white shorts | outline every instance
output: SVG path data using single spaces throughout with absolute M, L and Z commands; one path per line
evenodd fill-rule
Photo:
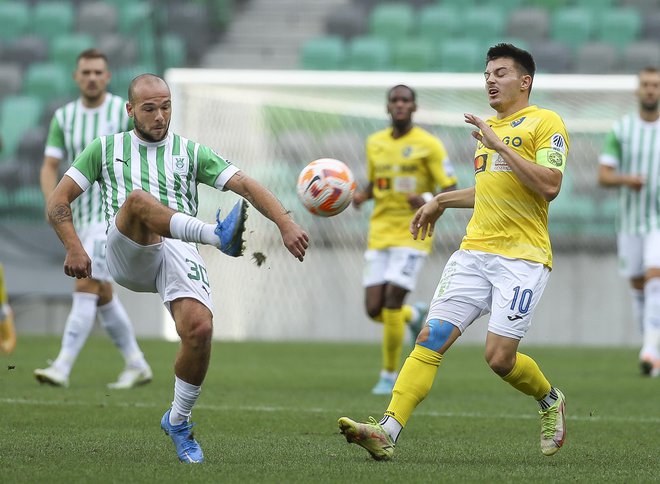
M 367 287 L 389 283 L 411 291 L 415 289 L 419 273 L 427 256 L 427 252 L 405 247 L 392 247 L 387 249 L 373 250 L 366 250 L 364 257 L 366 263 L 363 278 L 363 286 Z
M 173 300 L 186 297 L 198 300 L 213 312 L 208 274 L 203 260 L 194 244 L 184 242 L 175 239 L 163 238 L 161 243 L 147 246 L 140 245 L 120 232 L 113 221 L 108 231 L 107 242 L 107 263 L 110 273 L 118 284 L 137 292 L 158 292 L 166 306 Z
M 619 266 L 619 270 L 621 275 L 628 278 L 642 277 L 649 268 L 660 268 L 660 231 L 656 231 L 648 234 L 635 235 L 622 233 L 618 234 L 617 239 Z
M 85 250 L 92 262 L 92 274 L 91 278 L 95 280 L 108 282 L 112 281 L 106 262 L 106 226 L 105 222 L 95 223 L 77 231 L 77 233 Z
M 517 339 L 521 339 L 530 327 L 533 314 L 549 279 L 550 270 L 544 264 L 518 259 L 513 259 L 494 254 L 469 250 L 459 250 L 452 255 L 446 265 L 430 306 L 427 320 L 438 319 L 452 323 L 463 333 L 474 320 L 485 314 L 491 313 L 487 330 L 498 335 Z

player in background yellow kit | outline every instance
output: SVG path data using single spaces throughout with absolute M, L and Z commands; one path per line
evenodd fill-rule
M 339 419 L 339 427 L 349 442 L 362 446 L 377 460 L 387 460 L 392 457 L 398 436 L 416 407 L 428 395 L 444 354 L 475 319 L 490 312 L 484 357 L 493 371 L 516 390 L 535 399 L 540 408 L 541 424 L 541 452 L 546 455 L 554 455 L 565 442 L 565 400 L 563 394 L 549 382 L 533 359 L 518 351 L 519 342 L 530 327 L 532 316 L 547 283 L 552 263 L 552 255 L 547 225 L 549 203 L 559 194 L 566 162 L 569 140 L 563 121 L 557 113 L 528 104 L 536 64 L 529 53 L 510 44 L 499 44 L 489 49 L 486 59 L 485 84 L 488 101 L 497 114 L 485 121 L 472 114 L 465 114 L 465 122 L 477 128 L 471 134 L 477 141 L 474 163 L 476 186 L 436 196 L 417 211 L 409 227 L 413 236 L 423 240 L 432 235 L 436 220 L 445 208 L 475 208 L 459 250 L 452 255 L 446 265 L 430 306 L 426 324 L 418 336 L 415 348 L 407 359 L 396 382 L 388 408 L 380 422 L 372 418 L 370 423 L 358 423 L 344 416 Z
M 387 110 L 391 118 L 391 126 L 373 134 L 367 139 L 366 146 L 368 184 L 365 189 L 356 192 L 352 204 L 358 209 L 367 199 L 375 199 L 371 217 L 363 280 L 365 288 L 365 303 L 367 314 L 375 321 L 383 323 L 382 366 L 379 380 L 372 390 L 374 394 L 390 395 L 399 371 L 406 322 L 416 337 L 429 309 L 425 304 L 403 305 L 407 294 L 415 288 L 419 273 L 432 247 L 432 240 L 414 240 L 409 231 L 410 221 L 416 210 L 433 197 L 439 188 L 443 191 L 455 190 L 456 182 L 452 167 L 442 142 L 425 130 L 413 124 L 412 117 L 417 108 L 415 91 L 406 85 L 397 85 L 387 91 Z
M 11 354 L 16 346 L 16 335 L 13 318 L 13 313 L 11 308 L 8 303 L 8 298 L 4 274 L 4 269 L 1 263 L 0 266 L 0 353 Z

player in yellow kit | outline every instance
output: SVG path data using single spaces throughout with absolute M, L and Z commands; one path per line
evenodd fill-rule
M 391 394 L 398 373 L 406 323 L 408 323 L 416 336 L 420 329 L 428 309 L 424 304 L 403 305 L 407 294 L 415 288 L 418 275 L 431 248 L 431 239 L 415 240 L 410 236 L 409 227 L 410 221 L 416 210 L 433 197 L 439 186 L 444 191 L 455 190 L 456 182 L 452 167 L 442 142 L 425 130 L 413 124 L 412 117 L 416 109 L 416 92 L 406 85 L 397 85 L 388 90 L 387 97 L 387 110 L 391 118 L 391 126 L 373 134 L 366 141 L 368 186 L 354 194 L 353 205 L 358 209 L 367 199 L 374 199 L 375 203 L 371 217 L 363 281 L 367 314 L 374 320 L 383 324 L 382 367 L 379 380 L 372 390 L 374 394 Z
M 415 408 L 428 394 L 444 354 L 473 321 L 482 315 L 490 313 L 485 352 L 486 360 L 493 371 L 517 390 L 533 397 L 539 404 L 542 427 L 540 444 L 544 455 L 554 455 L 563 444 L 565 436 L 565 400 L 561 391 L 551 385 L 532 358 L 517 351 L 520 341 L 530 326 L 532 317 L 547 282 L 552 264 L 552 255 L 547 225 L 549 203 L 559 194 L 568 151 L 568 137 L 563 121 L 557 113 L 528 104 L 535 70 L 534 60 L 529 53 L 510 44 L 499 44 L 489 49 L 486 60 L 485 81 L 488 100 L 496 115 L 485 121 L 471 114 L 465 114 L 465 122 L 477 128 L 471 134 L 477 141 L 474 163 L 475 171 L 475 187 L 439 194 L 417 211 L 409 227 L 414 237 L 424 239 L 432 235 L 435 222 L 445 208 L 475 208 L 459 250 L 453 254 L 446 265 L 430 306 L 426 324 L 418 336 L 415 348 L 407 359 L 396 382 L 389 405 L 381 422 L 359 423 L 345 417 L 339 418 L 339 428 L 348 441 L 362 446 L 377 460 L 390 460 L 400 432 Z
M 4 269 L 1 263 L 0 266 L 0 353 L 10 354 L 16 346 L 16 336 L 13 318 L 13 313 L 11 308 L 8 303 L 8 298 L 4 274 Z

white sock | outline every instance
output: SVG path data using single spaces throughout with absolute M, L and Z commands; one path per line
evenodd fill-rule
M 124 357 L 127 366 L 135 368 L 145 368 L 147 364 L 136 340 L 133 327 L 127 313 L 121 302 L 116 296 L 109 303 L 98 307 L 98 311 L 101 323 L 113 341 Z
M 197 400 L 201 390 L 201 386 L 192 385 L 175 376 L 174 400 L 172 403 L 172 408 L 169 419 L 171 425 L 178 425 L 188 420 L 192 412 L 192 408 Z
M 60 352 L 53 365 L 68 376 L 78 355 L 85 343 L 93 327 L 96 315 L 98 296 L 90 293 L 74 292 L 73 294 L 72 307 L 66 322 L 62 339 L 62 344 Z
M 647 355 L 654 360 L 660 359 L 660 278 L 655 277 L 646 281 L 644 289 L 645 302 L 644 307 L 644 325 L 642 354 Z
M 383 369 L 382 369 L 380 373 L 380 377 L 382 378 L 386 378 L 390 380 L 396 380 L 398 376 L 398 372 L 394 371 L 393 372 Z
M 403 427 L 397 420 L 392 417 L 388 416 L 384 416 L 382 420 L 379 422 L 387 434 L 389 435 L 393 442 L 397 443 L 396 442 L 401 431 Z
M 170 220 L 170 232 L 173 238 L 181 240 L 185 242 L 194 242 L 219 247 L 219 239 L 215 232 L 216 225 L 205 223 L 184 213 L 176 212 Z
M 631 288 L 632 303 L 633 309 L 632 307 L 633 318 L 639 329 L 642 335 L 643 333 L 644 309 L 645 300 L 644 295 L 644 290 L 642 289 Z

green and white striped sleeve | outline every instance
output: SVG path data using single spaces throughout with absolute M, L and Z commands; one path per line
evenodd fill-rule
M 103 153 L 102 141 L 105 137 L 101 138 L 97 138 L 85 148 L 75 160 L 69 169 L 64 174 L 70 177 L 80 186 L 83 191 L 87 190 L 100 176 L 102 168 L 102 151 Z
M 58 111 L 53 117 L 50 124 L 47 138 L 45 152 L 43 153 L 47 156 L 59 159 L 63 159 L 65 154 L 65 144 L 64 133 L 57 118 Z
M 621 145 L 614 130 L 609 132 L 605 139 L 603 149 L 599 159 L 600 164 L 615 168 L 619 165 L 621 158 Z
M 197 181 L 224 191 L 226 182 L 240 170 L 228 161 L 219 156 L 215 151 L 208 147 L 200 144 L 197 153 Z

